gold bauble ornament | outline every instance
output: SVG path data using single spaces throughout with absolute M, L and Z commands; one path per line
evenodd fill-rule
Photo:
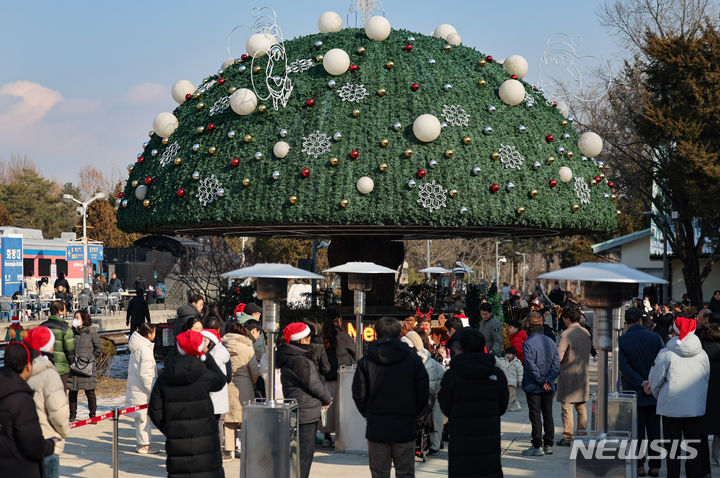
M 580 208 L 581 207 L 577 204 L 573 204 L 571 208 L 573 212 L 577 212 Z
M 382 163 L 379 165 L 379 169 L 381 172 L 385 172 L 388 168 L 388 164 L 386 163 Z
M 452 150 L 448 149 L 444 152 L 445 157 L 450 159 L 451 158 L 453 157 L 454 153 Z
M 359 117 L 360 113 L 360 110 L 358 109 L 354 109 L 352 112 L 352 116 L 355 117 Z
M 214 146 L 213 146 L 208 149 L 209 154 L 216 154 L 217 150 L 218 149 Z
M 572 151 L 566 151 L 565 155 L 567 159 L 572 159 L 574 155 Z
M 131 185 L 134 189 L 135 188 L 138 186 L 138 182 L 137 180 L 133 180 L 131 183 Z
M 602 173 L 598 176 L 602 179 L 600 180 L 604 180 L 606 177 L 604 173 Z
M 192 96 L 193 99 L 198 99 L 200 96 L 200 94 L 198 93 L 194 93 Z
M 552 156 L 548 157 L 548 161 L 547 159 L 548 164 L 552 165 L 555 161 L 556 160 L 555 157 Z
M 317 55 L 315 59 L 316 61 L 317 62 L 323 62 L 324 57 L 322 56 L 324 55 L 318 55 L 318 57 Z
M 596 183 L 595 179 L 592 179 L 589 181 L 590 185 L 591 186 L 595 186 L 596 184 Z
M 173 162 L 174 162 L 175 165 L 181 165 L 183 160 L 182 159 L 181 157 L 176 157 Z
M 116 213 L 119 211 L 119 206 L 117 205 L 116 204 L 113 208 Z
M 486 60 L 484 59 L 482 59 L 478 61 L 478 65 L 481 67 L 485 67 L 486 65 Z
M 616 200 L 617 199 L 617 195 L 616 194 L 612 194 L 611 197 L 612 200 Z
M 232 87 L 228 90 L 230 94 L 234 93 L 237 89 L 236 87 Z
M 470 136 L 464 136 L 462 142 L 463 140 L 463 144 L 468 145 L 470 145 L 472 140 Z
M 349 202 L 347 199 L 342 199 L 340 202 L 340 206 L 344 208 L 348 206 Z
M 381 147 L 387 147 L 389 144 L 389 140 L 384 138 L 380 142 Z
M 453 198 L 457 197 L 458 193 L 459 192 L 455 189 L 451 189 L 449 192 L 449 195 Z
M 257 73 L 256 74 L 261 72 L 262 70 L 263 69 L 259 66 L 255 66 L 254 68 L 253 66 L 253 73 Z
M 516 209 L 516 213 L 519 215 L 523 215 L 525 212 L 526 211 L 524 207 L 521 206 Z
M 294 195 L 289 198 L 289 203 L 293 205 L 296 204 L 298 200 L 297 196 Z
M 561 122 L 561 126 L 563 127 L 567 127 L 569 123 L 568 122 L 567 120 L 562 120 Z
M 365 54 L 366 50 L 365 47 L 360 47 L 356 50 L 357 52 L 357 54 L 361 55 Z
M 198 109 L 203 109 L 205 106 L 206 105 L 202 102 L 201 102 L 196 105 L 197 110 Z
M 413 154 L 413 150 L 409 148 L 404 151 L 404 155 L 408 158 L 412 157 Z
M 499 152 L 493 152 L 491 155 L 491 159 L 495 161 L 496 161 L 500 159 L 500 155 Z
M 197 133 L 203 133 L 205 129 L 204 126 L 200 126 L 196 129 Z
M 167 145 L 169 141 L 169 138 L 163 138 L 161 141 L 161 142 L 163 145 Z
M 336 157 L 331 157 L 329 161 L 331 166 L 337 166 L 339 162 L 338 158 Z
M 244 178 L 242 182 L 243 186 L 247 187 L 248 186 L 249 186 L 251 181 L 250 180 L 249 178 Z
M 538 191 L 534 189 L 532 190 L 531 190 L 529 194 L 531 198 L 536 198 L 538 195 Z
M 384 89 L 379 89 L 377 92 L 378 96 L 382 97 L 385 96 L 386 92 L 386 90 Z
M 127 169 L 130 174 L 134 168 L 134 164 L 133 166 L 132 164 L 127 166 Z
M 443 49 L 444 51 L 449 52 L 452 48 L 452 46 L 448 44 L 444 45 Z
M 148 137 L 152 138 L 153 134 L 154 136 L 154 131 L 152 130 L 151 129 L 148 133 Z
M 478 84 L 480 87 L 485 87 L 487 84 L 485 80 L 480 80 L 479 79 Z
M 394 67 L 395 66 L 393 61 L 388 61 L 385 66 L 388 70 L 392 70 Z
M 249 143 L 252 142 L 253 138 L 252 135 L 248 135 L 250 134 L 246 135 L 245 134 L 244 139 L 243 137 L 245 143 Z
M 258 107 L 258 111 L 261 112 L 266 112 L 267 108 L 265 105 L 259 105 Z
M 145 199 L 143 202 L 143 206 L 145 207 L 149 207 L 150 205 L 150 201 L 149 199 Z

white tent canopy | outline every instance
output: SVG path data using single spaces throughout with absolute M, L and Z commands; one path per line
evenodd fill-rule
M 663 284 L 668 282 L 665 280 L 619 263 L 595 263 L 587 262 L 579 265 L 543 274 L 538 277 L 542 279 L 572 280 L 602 282 L 631 283 L 652 283 Z

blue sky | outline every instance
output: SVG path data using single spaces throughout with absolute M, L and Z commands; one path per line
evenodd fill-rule
M 252 23 L 251 8 L 258 5 L 274 7 L 286 39 L 317 32 L 317 19 L 326 10 L 335 10 L 345 19 L 350 2 L 345 0 L 252 2 L 159 0 L 118 2 L 79 0 L 58 1 L 38 0 L 31 2 L 5 2 L 0 31 L 0 158 L 7 159 L 14 153 L 27 153 L 43 173 L 60 181 L 77 181 L 77 170 L 90 164 L 116 179 L 126 178 L 125 165 L 134 161 L 157 113 L 171 110 L 176 106 L 169 93 L 176 80 L 186 79 L 196 83 L 219 68 L 226 56 L 226 36 L 235 25 Z M 533 84 L 538 79 L 538 63 L 548 38 L 558 32 L 582 36 L 579 53 L 612 61 L 624 55 L 596 16 L 602 1 L 465 1 L 385 0 L 382 5 L 392 26 L 430 34 L 440 22 L 454 25 L 465 44 L 500 59 L 516 53 L 526 57 L 531 68 L 525 79 Z M 233 56 L 243 53 L 247 34 L 239 30 L 233 37 Z

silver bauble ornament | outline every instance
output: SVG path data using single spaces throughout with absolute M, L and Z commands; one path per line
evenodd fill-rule
M 433 58 L 430 58 L 428 61 L 428 62 L 430 65 L 434 65 L 436 62 L 437 61 Z
M 518 128 L 518 132 L 521 133 L 525 133 L 527 132 L 527 128 L 523 125 L 520 125 Z
M 196 171 L 192 173 L 192 179 L 195 180 L 199 180 L 200 178 L 200 173 Z
M 438 164 L 436 160 L 433 159 L 428 162 L 428 166 L 431 168 L 435 168 L 437 165 Z
M 219 188 L 218 190 L 217 188 L 216 195 L 219 197 L 223 197 L 225 193 L 225 190 L 223 188 Z
M 561 146 L 557 148 L 557 152 L 560 154 L 564 154 L 565 152 L 565 148 Z
M 488 111 L 488 112 L 492 113 L 496 112 L 496 107 L 493 105 L 491 105 L 487 107 Z
M 196 143 L 192 145 L 192 151 L 196 152 L 200 149 L 200 145 L 197 143 Z
M 395 124 L 394 122 L 393 129 L 396 131 L 400 131 L 402 128 L 402 124 L 400 122 L 396 122 Z
M 261 160 L 263 157 L 263 153 L 259 151 L 255 153 L 254 156 L 256 160 Z
M 515 188 L 515 184 L 512 182 L 508 182 L 506 188 L 508 192 L 512 192 Z
M 489 135 L 493 133 L 493 128 L 490 126 L 486 126 L 483 131 L 484 131 L 485 134 Z
M 126 200 L 122 200 L 122 207 L 127 207 L 128 205 L 128 200 L 124 199 Z
M 417 185 L 416 184 L 415 180 L 412 180 L 412 179 L 408 181 L 408 187 L 412 189 L 413 188 Z
M 271 175 L 272 179 L 277 180 L 280 178 L 280 172 L 276 170 L 277 171 L 273 171 Z
M 461 215 L 466 215 L 468 211 L 468 209 L 464 206 L 462 207 L 461 207 L 459 212 L 460 212 Z
M 479 166 L 475 166 L 472 171 L 475 176 L 476 174 L 476 176 L 480 174 L 482 170 L 481 169 Z
M 533 166 L 536 170 L 541 168 L 541 163 L 539 161 L 535 161 L 533 164 Z
M 241 65 L 238 67 L 238 71 L 241 73 L 243 72 L 248 68 L 245 65 Z
M 320 47 L 323 45 L 323 42 L 319 40 L 315 42 L 315 47 L 319 48 Z
M 448 83 L 446 83 L 443 85 L 443 89 L 446 91 L 450 91 L 452 88 L 452 84 Z
M 284 138 L 287 137 L 288 133 L 289 132 L 285 129 L 281 129 L 279 133 L 280 137 Z
M 335 80 L 330 80 L 327 82 L 327 86 L 330 88 L 334 88 L 336 87 L 336 83 Z
M 342 134 L 341 132 L 337 132 L 333 134 L 333 139 L 338 142 L 342 140 Z
M 229 132 L 228 130 L 227 136 L 229 139 L 233 139 L 236 135 L 235 131 L 234 130 L 230 130 Z

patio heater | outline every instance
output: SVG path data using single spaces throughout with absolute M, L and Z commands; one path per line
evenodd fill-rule
M 356 319 L 356 356 L 359 361 L 363 354 L 363 329 L 362 324 L 365 313 L 365 306 L 366 292 L 372 289 L 372 274 L 395 274 L 396 270 L 370 262 L 350 262 L 324 270 L 325 273 L 348 273 L 348 289 L 354 290 L 354 311 Z
M 619 322 L 622 315 L 621 307 L 625 301 L 631 298 L 636 290 L 638 283 L 666 283 L 663 279 L 656 277 L 618 263 L 582 263 L 580 265 L 540 275 L 540 279 L 563 280 L 574 280 L 585 281 L 584 303 L 593 310 L 593 333 L 598 355 L 597 377 L 598 383 L 597 417 L 597 433 L 607 433 L 608 415 L 607 405 L 608 401 L 608 352 L 611 348 L 613 330 Z M 617 364 L 617 357 L 613 357 L 613 362 Z
M 268 337 L 267 358 L 267 399 L 256 399 L 243 404 L 243 424 L 241 437 L 243 457 L 240 474 L 241 478 L 299 478 L 299 461 L 298 448 L 299 438 L 298 415 L 298 403 L 294 400 L 275 400 L 275 336 L 279 327 L 279 303 L 287 298 L 288 279 L 322 279 L 322 276 L 284 264 L 263 263 L 222 274 L 225 278 L 256 278 L 257 298 L 263 301 L 263 319 Z

